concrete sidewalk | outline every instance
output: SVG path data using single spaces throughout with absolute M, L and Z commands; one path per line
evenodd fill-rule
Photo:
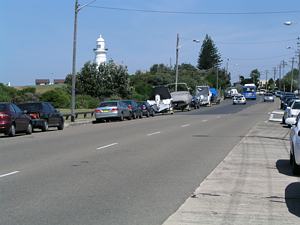
M 240 225 L 249 224 L 276 224 L 280 225 L 285 224 L 300 224 L 300 178 L 292 176 L 289 161 L 289 129 L 282 127 L 280 123 L 265 122 L 261 122 L 254 127 L 248 134 L 201 184 L 191 197 L 172 215 L 162 225 L 189 225 L 193 224 L 206 225 L 214 224 L 231 225 L 236 224 Z

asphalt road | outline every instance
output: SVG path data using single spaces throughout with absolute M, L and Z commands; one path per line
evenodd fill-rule
M 62 131 L 55 131 L 43 133 L 38 132 L 28 136 L 24 135 L 12 138 L 0 138 L 0 225 L 43 225 L 47 224 L 72 225 L 114 225 L 118 224 L 139 225 L 159 225 L 188 198 L 203 179 L 217 166 L 248 131 L 252 127 L 258 122 L 268 118 L 267 113 L 276 107 L 273 103 L 262 103 L 258 101 L 249 102 L 244 106 L 234 105 L 228 100 L 219 105 L 176 114 L 138 120 L 100 124 L 92 124 L 70 127 Z

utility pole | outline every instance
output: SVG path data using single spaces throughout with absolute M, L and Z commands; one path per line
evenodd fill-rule
M 279 69 L 279 88 L 280 92 L 282 87 L 281 86 L 281 64 L 280 62 Z
M 274 74 L 273 72 L 274 76 L 274 83 L 276 80 L 276 76 L 277 68 L 275 67 L 273 68 Z
M 294 62 L 295 58 L 293 56 L 292 59 L 292 66 L 291 70 L 292 68 L 291 75 L 291 83 L 290 92 L 293 92 L 293 82 L 294 78 L 293 74 L 294 66 Z
M 175 91 L 177 91 L 178 76 L 178 61 L 179 47 L 179 35 L 177 32 L 176 50 L 176 72 L 175 77 L 176 75 L 175 82 Z
M 266 91 L 268 91 L 268 70 L 265 71 L 266 75 L 265 73 L 266 77 Z
M 76 76 L 76 51 L 77 33 L 77 18 L 79 5 L 78 4 L 78 0 L 76 0 L 75 3 L 75 9 L 74 22 L 74 26 L 73 43 L 73 52 L 72 69 L 72 88 L 71 93 L 72 97 L 71 104 L 71 122 L 75 122 L 75 94 Z
M 299 40 L 300 42 L 300 37 L 298 37 L 297 40 L 298 40 L 297 45 L 297 47 L 298 51 L 297 49 L 298 57 L 298 95 L 300 95 L 300 44 Z

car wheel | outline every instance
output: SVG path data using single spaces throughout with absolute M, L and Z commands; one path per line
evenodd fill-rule
M 141 111 L 139 117 L 141 120 L 143 117 L 143 113 Z
M 41 129 L 43 132 L 47 131 L 49 127 L 48 126 L 48 122 L 46 121 L 44 121 Z
M 56 128 L 59 130 L 63 130 L 64 128 L 64 121 L 62 119 L 58 127 Z
M 147 111 L 146 117 L 149 117 L 150 115 L 149 111 Z
M 153 111 L 152 110 L 151 116 L 154 117 L 155 116 L 155 112 Z
M 15 126 L 16 125 L 12 124 L 7 134 L 8 136 L 13 137 L 16 135 L 16 131 Z
M 121 115 L 119 119 L 121 120 L 119 121 L 124 121 L 124 116 L 122 112 Z
M 136 113 L 133 113 L 133 119 L 136 119 L 137 117 Z
M 26 130 L 26 134 L 32 134 L 33 128 L 32 129 L 32 125 L 33 124 L 29 123 Z
M 296 164 L 295 157 L 293 153 L 292 158 L 292 173 L 295 175 L 299 175 L 300 173 L 300 166 Z

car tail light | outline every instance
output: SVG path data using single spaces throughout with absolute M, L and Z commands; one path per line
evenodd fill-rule
M 111 111 L 114 112 L 118 111 L 118 108 L 112 108 Z
M 132 110 L 132 106 L 130 105 L 128 105 L 128 109 L 131 110 Z
M 95 113 L 101 113 L 103 111 L 100 109 L 95 109 Z
M 9 117 L 9 115 L 4 113 L 1 113 L 0 111 L 0 119 L 8 119 Z
M 39 119 L 40 117 L 39 113 L 31 113 L 29 114 L 32 119 Z

